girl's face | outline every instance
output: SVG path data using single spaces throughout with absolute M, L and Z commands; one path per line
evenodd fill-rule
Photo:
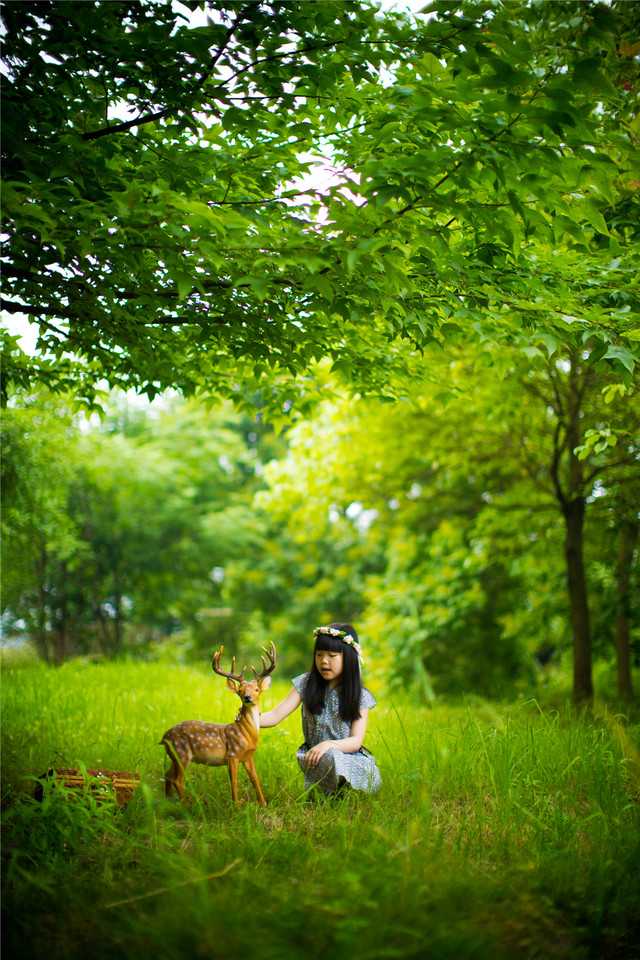
M 328 682 L 330 687 L 334 687 L 338 682 L 343 672 L 344 660 L 344 656 L 342 652 L 337 652 L 322 650 L 317 650 L 315 654 L 315 664 L 316 668 L 324 680 Z

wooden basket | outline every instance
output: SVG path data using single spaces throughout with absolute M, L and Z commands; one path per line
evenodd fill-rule
M 80 791 L 90 791 L 98 800 L 114 796 L 118 806 L 124 806 L 132 797 L 134 792 L 140 784 L 140 774 L 128 771 L 117 771 L 101 769 L 88 769 L 84 771 L 74 768 L 51 768 L 40 777 L 39 781 L 53 780 L 55 784 L 60 784 L 68 789 Z M 42 801 L 44 794 L 44 786 L 43 782 L 38 782 L 35 787 L 34 796 L 36 800 Z

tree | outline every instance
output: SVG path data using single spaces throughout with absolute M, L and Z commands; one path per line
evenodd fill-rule
M 62 662 L 66 656 L 67 640 L 65 626 L 67 617 L 66 600 L 61 601 L 52 585 L 61 571 L 75 571 L 85 557 L 79 532 L 68 511 L 69 498 L 77 465 L 73 421 L 70 410 L 60 403 L 52 411 L 41 391 L 27 401 L 22 409 L 3 410 L 1 435 L 2 455 L 1 483 L 3 495 L 2 526 L 2 610 L 10 622 L 23 621 L 41 657 L 49 662 Z
M 363 3 L 214 3 L 206 28 L 181 27 L 170 3 L 96 3 L 6 3 L 6 103 L 6 310 L 25 313 L 40 324 L 39 358 L 31 360 L 12 349 L 5 366 L 10 383 L 45 382 L 56 389 L 76 388 L 91 404 L 99 378 L 154 394 L 167 385 L 188 392 L 215 390 L 264 403 L 301 407 L 306 384 L 293 380 L 326 356 L 353 388 L 395 397 L 394 377 L 407 368 L 403 350 L 471 336 L 500 345 L 525 332 L 555 336 L 577 316 L 629 379 L 637 352 L 637 233 L 638 183 L 632 167 L 639 132 L 632 100 L 637 81 L 634 4 L 439 1 L 415 20 L 379 13 Z M 315 149 L 337 165 L 339 182 L 323 194 L 293 186 Z
M 640 594 L 638 582 L 638 514 L 637 505 L 640 499 L 638 468 L 629 467 L 619 469 L 617 477 L 611 473 L 604 486 L 600 481 L 596 488 L 597 495 L 588 509 L 598 515 L 598 527 L 603 534 L 599 549 L 602 566 L 597 572 L 596 585 L 604 596 L 600 607 L 601 613 L 594 625 L 594 641 L 602 652 L 603 644 L 609 646 L 613 640 L 616 657 L 616 686 L 620 699 L 630 701 L 634 698 L 632 664 L 639 660 L 634 647 L 634 634 L 637 628 L 637 604 L 634 599 Z M 605 437 L 600 443 L 610 441 L 612 437 Z
M 616 624 L 617 689 L 622 699 L 632 700 L 634 696 L 631 671 L 631 645 L 630 641 L 631 595 L 630 585 L 636 547 L 640 530 L 640 524 L 636 515 L 632 518 L 624 517 L 620 523 L 618 560 L 616 570 L 617 603 Z
M 154 394 L 168 385 L 187 393 L 225 392 L 240 404 L 277 407 L 284 416 L 308 411 L 308 389 L 326 384 L 324 360 L 331 362 L 331 382 L 346 381 L 352 390 L 393 399 L 408 393 L 423 351 L 437 343 L 450 350 L 471 341 L 497 364 L 514 348 L 570 358 L 567 410 L 554 412 L 557 445 L 554 489 L 567 525 L 567 565 L 576 647 L 576 698 L 590 697 L 590 633 L 581 556 L 584 505 L 589 494 L 579 447 L 589 462 L 611 426 L 598 417 L 591 447 L 576 400 L 582 374 L 599 367 L 632 397 L 638 348 L 638 182 L 633 164 L 639 133 L 633 97 L 638 81 L 635 5 L 623 3 L 436 1 L 424 17 L 384 16 L 362 3 L 215 2 L 207 25 L 194 30 L 180 25 L 170 3 L 5 4 L 7 101 L 20 109 L 5 110 L 6 310 L 25 313 L 40 325 L 38 357 L 28 358 L 7 338 L 6 387 L 43 382 L 57 390 L 74 389 L 91 407 L 100 379 Z M 308 163 L 308 151 L 325 154 L 337 168 L 337 182 L 323 192 L 295 184 Z
M 442 409 L 441 397 L 451 383 L 470 383 L 468 369 L 450 372 L 447 361 L 432 361 L 429 383 L 417 385 L 410 401 L 388 406 L 347 402 L 325 406 L 318 417 L 292 431 L 290 456 L 268 468 L 269 489 L 259 500 L 271 516 L 287 518 L 290 531 L 304 530 L 308 553 L 313 557 L 344 545 L 344 528 L 350 528 L 358 548 L 330 553 L 336 567 L 326 570 L 337 597 L 348 582 L 362 582 L 361 597 L 355 612 L 373 659 L 375 671 L 391 683 L 416 683 L 428 697 L 437 692 L 477 691 L 491 696 L 505 692 L 528 672 L 531 653 L 540 645 L 543 620 L 531 611 L 529 621 L 514 623 L 524 595 L 536 593 L 532 572 L 523 578 L 520 553 L 533 545 L 512 519 L 506 543 L 496 532 L 480 528 L 479 522 L 489 508 L 487 491 L 513 484 L 516 471 L 505 458 L 499 439 L 482 425 L 484 407 L 470 408 L 464 397 Z M 552 537 L 542 538 L 536 547 L 540 564 L 547 558 Z M 363 561 L 378 555 L 377 566 L 366 568 Z M 548 566 L 543 579 L 550 583 Z
M 358 2 L 323 3 L 231 2 L 212 5 L 207 25 L 193 29 L 181 23 L 171 3 L 100 2 L 90 3 L 8 3 L 2 11 L 6 27 L 5 138 L 6 295 L 4 309 L 24 313 L 40 324 L 39 354 L 56 360 L 30 363 L 18 355 L 6 373 L 20 384 L 38 377 L 59 390 L 74 385 L 91 401 L 97 378 L 105 377 L 112 386 L 137 387 L 151 396 L 168 385 L 191 393 L 204 386 L 232 393 L 240 377 L 260 376 L 265 366 L 298 372 L 342 342 L 339 322 L 311 317 L 306 298 L 324 264 L 323 240 L 310 213 L 314 192 L 290 186 L 310 165 L 304 156 L 326 137 L 337 139 L 357 112 L 357 100 L 340 90 L 346 76 L 372 77 L 393 43 L 371 8 Z M 308 198 L 302 207 L 289 204 L 300 191 Z
M 289 459 L 272 467 L 268 475 L 273 489 L 268 499 L 295 512 L 291 523 L 308 530 L 321 496 L 345 510 L 353 510 L 353 501 L 377 514 L 372 527 L 386 543 L 387 570 L 367 595 L 384 630 L 391 630 L 398 665 L 414 663 L 416 651 L 423 648 L 430 672 L 447 671 L 433 661 L 443 657 L 453 664 L 451 644 L 462 653 L 457 683 L 474 679 L 473 664 L 482 663 L 482 682 L 489 682 L 486 657 L 471 655 L 474 642 L 486 650 L 493 648 L 507 675 L 516 676 L 523 662 L 509 643 L 497 644 L 499 636 L 520 647 L 527 632 L 541 655 L 564 641 L 547 626 L 559 617 L 573 645 L 574 699 L 579 703 L 592 698 L 592 638 L 585 559 L 584 526 L 588 503 L 598 501 L 600 525 L 605 502 L 621 523 L 619 495 L 631 495 L 638 478 L 640 414 L 636 391 L 623 388 L 602 349 L 578 348 L 580 334 L 574 347 L 566 351 L 547 335 L 536 348 L 525 337 L 520 345 L 497 354 L 490 348 L 474 357 L 469 349 L 438 359 L 431 353 L 423 368 L 432 382 L 418 385 L 421 368 L 416 364 L 416 385 L 406 402 L 381 414 L 380 408 L 345 404 L 337 412 L 327 409 L 322 420 L 295 429 Z M 626 599 L 632 551 L 625 550 L 624 572 L 617 576 Z M 589 562 L 608 562 L 612 575 L 617 562 L 611 553 L 595 555 L 589 542 Z M 529 595 L 529 629 L 517 611 L 523 595 Z M 563 518 L 560 529 L 551 522 L 555 513 Z M 613 641 L 613 614 L 609 619 L 609 642 Z M 498 663 L 491 683 L 497 684 Z
M 24 621 L 43 658 L 58 663 L 77 653 L 100 653 L 110 657 L 128 651 L 144 651 L 151 640 L 185 627 L 212 644 L 203 613 L 221 605 L 220 584 L 214 573 L 223 571 L 235 557 L 257 551 L 258 528 L 249 501 L 258 484 L 261 456 L 271 456 L 278 446 L 264 428 L 256 427 L 245 437 L 246 423 L 227 406 L 216 409 L 175 401 L 162 411 L 132 413 L 121 403 L 112 407 L 100 427 L 82 422 L 61 399 L 43 393 L 3 412 L 3 491 L 7 502 L 3 514 L 3 608 L 8 621 Z

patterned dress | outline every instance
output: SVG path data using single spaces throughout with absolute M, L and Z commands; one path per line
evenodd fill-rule
M 349 737 L 351 724 L 339 716 L 339 697 L 336 689 L 330 689 L 326 694 L 324 707 L 320 714 L 314 715 L 302 703 L 302 722 L 305 741 L 296 754 L 299 765 L 304 774 L 304 784 L 307 789 L 315 785 L 327 794 L 333 793 L 346 783 L 355 790 L 372 793 L 377 792 L 381 784 L 381 776 L 373 755 L 363 747 L 354 753 L 346 753 L 338 749 L 332 749 L 326 752 L 316 766 L 307 769 L 304 758 L 310 748 L 325 740 L 339 740 Z M 360 703 L 360 709 L 372 709 L 376 704 L 375 699 L 367 689 L 363 688 Z M 295 677 L 291 682 L 302 698 L 308 673 Z

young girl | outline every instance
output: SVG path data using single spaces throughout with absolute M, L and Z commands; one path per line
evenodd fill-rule
M 261 715 L 260 727 L 275 726 L 302 704 L 302 724 L 305 741 L 296 754 L 299 765 L 303 772 L 305 789 L 317 785 L 325 794 L 332 794 L 347 786 L 366 792 L 377 792 L 382 781 L 374 758 L 363 746 L 369 710 L 377 704 L 369 690 L 362 687 L 360 669 L 360 647 L 355 629 L 350 624 L 334 623 L 316 629 L 313 663 L 310 671 L 293 679 L 293 689 L 277 707 Z

